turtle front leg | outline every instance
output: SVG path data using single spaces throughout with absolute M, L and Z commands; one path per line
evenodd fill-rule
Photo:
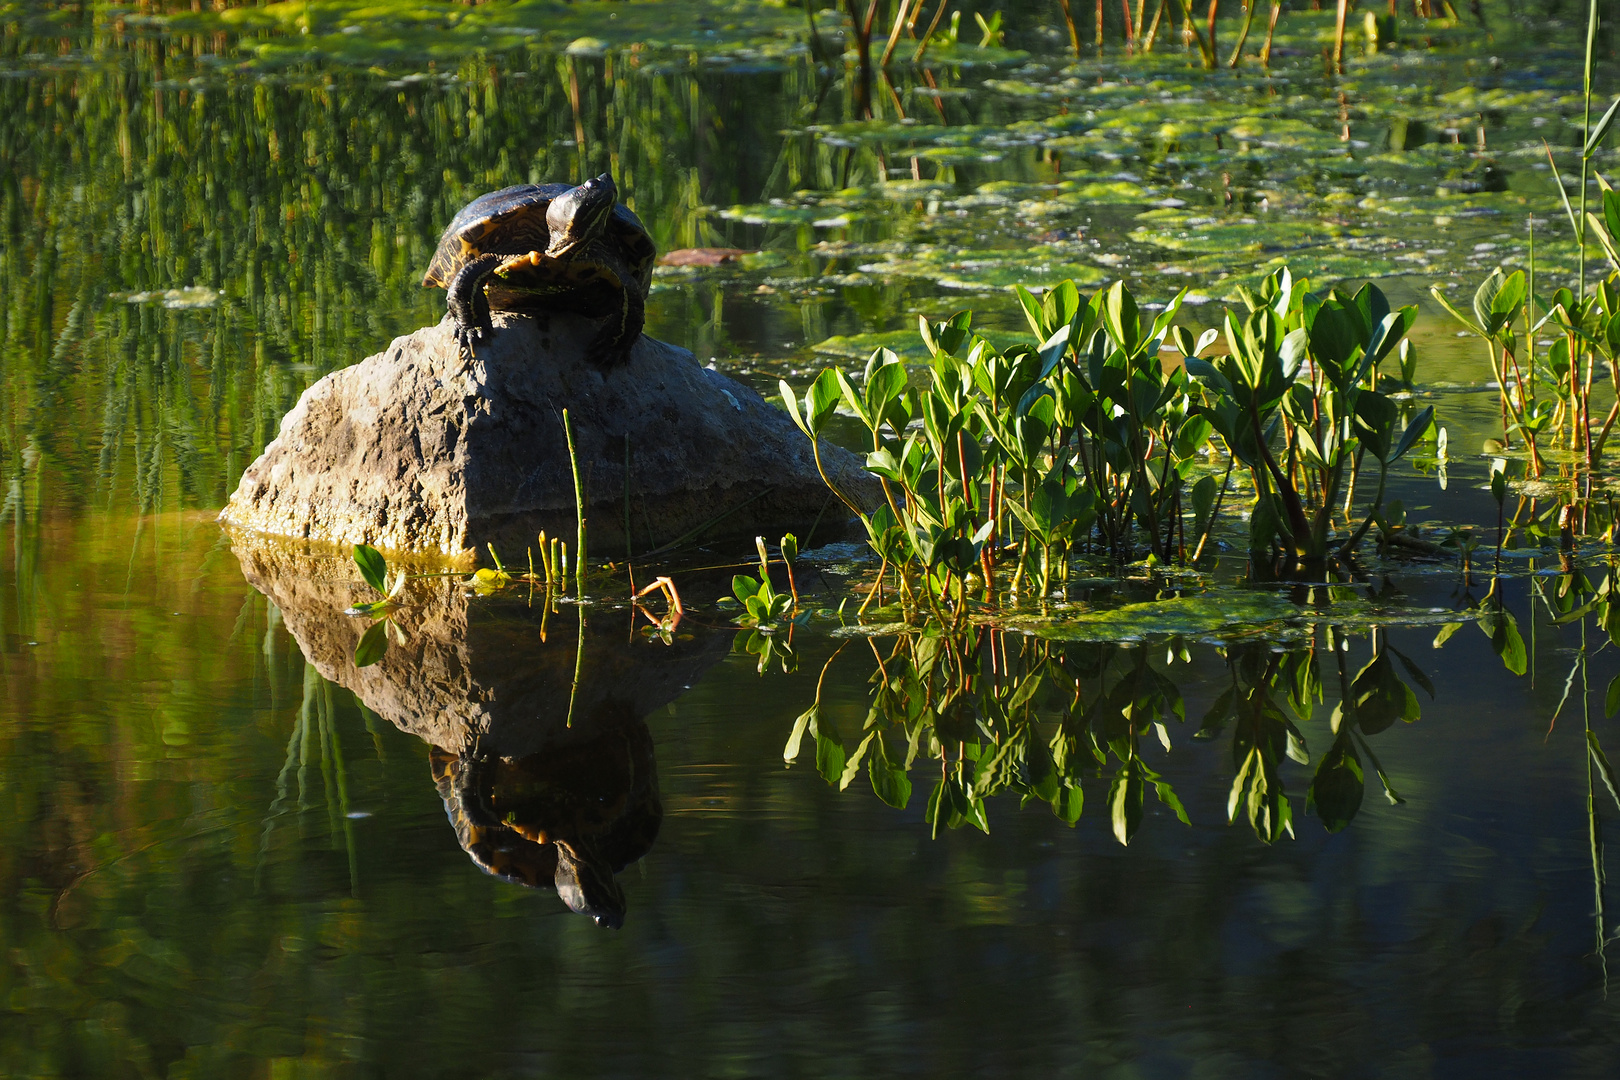
M 586 357 L 603 368 L 627 362 L 631 348 L 643 330 L 645 318 L 645 301 L 638 289 L 626 287 L 623 291 L 623 300 L 619 311 L 609 316 L 587 348 Z
M 488 302 L 484 294 L 484 286 L 488 278 L 502 263 L 504 256 L 490 253 L 471 260 L 458 271 L 448 286 L 447 306 L 453 322 L 455 336 L 459 345 L 471 351 L 475 343 L 481 342 L 493 334 L 493 326 Z

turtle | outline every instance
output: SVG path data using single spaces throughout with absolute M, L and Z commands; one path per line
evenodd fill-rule
M 658 793 L 651 735 L 643 721 L 622 726 L 612 725 L 598 738 L 582 746 L 558 747 L 521 759 L 506 759 L 481 752 L 476 741 L 456 754 L 433 746 L 429 755 L 433 777 L 459 844 L 482 870 L 505 881 L 534 888 L 550 885 L 571 910 L 590 916 L 600 927 L 621 928 L 627 907 L 625 895 L 614 875 L 650 851 L 664 816 Z
M 604 174 L 582 184 L 516 185 L 480 196 L 461 210 L 444 230 L 422 285 L 447 289 L 447 304 L 458 342 L 469 350 L 492 334 L 491 309 L 516 312 L 566 311 L 605 321 L 587 348 L 588 359 L 605 366 L 623 361 L 643 328 L 646 296 L 658 250 L 638 216 L 617 201 L 618 191 L 610 175 Z

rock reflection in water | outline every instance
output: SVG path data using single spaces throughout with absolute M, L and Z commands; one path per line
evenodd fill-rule
M 276 605 L 307 660 L 325 678 L 350 690 L 371 711 L 429 744 L 432 775 L 458 842 L 479 868 L 503 880 L 533 888 L 552 886 L 567 906 L 609 928 L 622 926 L 627 900 L 614 875 L 649 853 L 662 823 L 653 740 L 644 717 L 675 698 L 729 651 L 729 634 L 684 632 L 667 644 L 625 635 L 623 619 L 605 613 L 581 627 L 578 608 L 514 596 L 472 597 L 455 577 L 413 579 L 393 617 L 403 632 L 378 663 L 359 669 L 352 654 L 368 622 L 342 613 L 368 591 L 349 559 L 255 536 L 237 535 L 233 543 L 246 579 Z

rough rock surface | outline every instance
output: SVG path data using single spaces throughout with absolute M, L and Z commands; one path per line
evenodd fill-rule
M 341 544 L 368 543 L 383 549 L 463 555 L 489 544 L 517 559 L 542 529 L 573 544 L 576 531 L 574 487 L 561 415 L 568 408 L 586 491 L 589 555 L 622 554 L 625 548 L 625 455 L 628 436 L 632 551 L 645 553 L 701 529 L 704 541 L 725 542 L 806 530 L 825 512 L 818 534 L 829 537 L 849 516 L 818 475 L 809 442 L 786 415 L 743 384 L 700 366 L 689 352 L 643 336 L 634 346 L 628 363 L 605 371 L 580 359 L 596 324 L 568 315 L 529 317 L 496 313 L 494 338 L 470 357 L 457 348 L 447 321 L 397 339 L 384 351 L 312 385 L 283 420 L 278 436 L 244 474 L 220 519 L 239 528 Z M 854 455 L 822 442 L 822 463 L 845 494 L 871 508 L 882 498 L 876 482 Z

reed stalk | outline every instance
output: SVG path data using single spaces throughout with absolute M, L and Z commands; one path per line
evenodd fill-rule
M 914 64 L 920 63 L 932 38 L 938 27 L 950 0 L 940 0 L 932 19 L 921 39 L 911 59 Z M 1074 33 L 1074 27 L 1071 19 L 1068 24 L 1072 38 Z M 1066 16 L 1067 14 L 1067 0 L 1062 0 Z M 920 2 L 917 9 L 920 14 L 921 6 Z M 1076 49 L 1078 54 L 1078 47 L 1076 43 Z
M 1077 28 L 1070 5 L 1070 0 L 1059 0 L 1061 10 L 1070 38 L 1071 46 L 1078 60 L 1081 54 Z M 943 10 L 945 0 L 941 0 L 941 10 Z M 934 23 L 938 23 L 938 14 L 936 14 Z M 919 58 L 922 50 L 919 46 L 918 54 Z
M 577 531 L 576 556 L 576 590 L 579 598 L 584 599 L 586 556 L 586 522 L 584 496 L 575 444 L 568 409 L 564 408 L 561 413 L 568 449 L 575 494 Z
M 879 67 L 884 69 L 888 67 L 899 40 L 902 31 L 906 28 L 908 11 L 911 6 L 912 0 L 900 0 L 896 10 L 896 16 L 887 41 L 885 49 L 880 60 Z M 924 0 L 915 0 L 919 6 Z
M 1241 62 L 1243 48 L 1249 35 L 1254 15 L 1254 11 L 1257 0 L 1244 0 L 1244 18 L 1238 38 L 1228 59 L 1227 68 L 1236 68 Z
M 1260 56 L 1262 67 L 1269 68 L 1270 59 L 1275 29 L 1283 6 L 1278 0 L 1274 0 L 1271 6 L 1270 16 L 1265 41 Z
M 1586 256 L 1587 191 L 1591 156 L 1586 150 L 1591 135 L 1592 80 L 1599 15 L 1598 0 L 1589 0 L 1588 18 L 1583 69 L 1583 120 L 1579 199 L 1579 211 L 1577 215 L 1578 275 L 1577 303 L 1585 297 Z M 1557 179 L 1557 171 L 1555 166 L 1553 178 Z
M 1169 0 L 1159 0 L 1152 19 L 1139 50 L 1144 55 L 1151 52 L 1155 43 L 1158 30 L 1162 17 L 1167 6 Z
M 1333 74 L 1340 75 L 1344 74 L 1343 61 L 1343 54 L 1345 30 L 1349 7 L 1349 0 L 1338 0 L 1335 30 L 1335 37 L 1332 58 Z

